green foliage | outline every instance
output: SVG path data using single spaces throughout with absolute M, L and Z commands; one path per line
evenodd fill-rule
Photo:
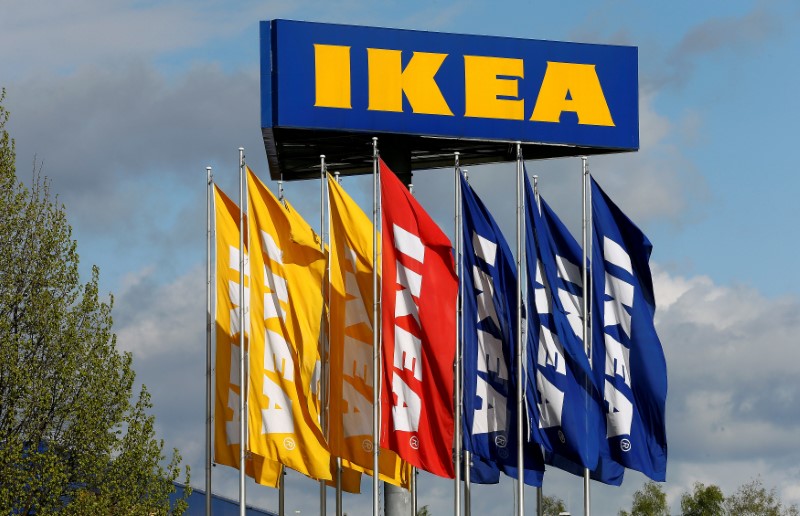
M 737 491 L 725 500 L 725 507 L 728 514 L 740 516 L 793 516 L 798 515 L 798 508 L 794 505 L 785 508 L 778 497 L 774 488 L 767 491 L 759 477 L 739 487 Z
M 724 516 L 725 512 L 724 508 L 725 498 L 721 489 L 715 485 L 706 486 L 699 482 L 695 482 L 692 494 L 684 493 L 681 498 L 681 516 Z
M 681 516 L 800 516 L 800 511 L 796 505 L 784 506 L 778 497 L 774 488 L 767 491 L 759 477 L 739 487 L 734 494 L 726 498 L 720 488 L 715 485 L 706 485 L 696 482 L 691 493 L 686 492 L 681 495 Z M 649 480 L 642 488 L 635 493 L 631 513 L 624 510 L 619 511 L 619 516 L 669 515 L 665 494 L 659 485 Z
M 428 505 L 424 505 L 426 506 L 423 506 L 417 510 L 416 516 L 431 516 L 431 513 L 428 507 Z
M 180 457 L 176 449 L 165 468 L 162 442 L 155 439 L 154 418 L 146 413 L 151 407 L 149 394 L 143 387 L 135 404 L 131 402 L 134 377 L 130 354 L 118 352 L 111 317 L 113 299 L 101 300 L 98 293 L 99 271 L 94 267 L 88 283 L 82 284 L 79 278 L 77 244 L 72 238 L 64 207 L 51 197 L 47 182 L 35 173 L 30 189 L 17 181 L 14 144 L 5 128 L 9 115 L 2 106 L 4 94 L 0 94 L 0 480 L 0 514 L 170 514 L 168 497 L 180 472 Z M 173 513 L 180 514 L 185 503 Z
M 649 481 L 644 484 L 642 488 L 634 493 L 632 508 L 630 512 L 622 510 L 619 512 L 619 516 L 669 516 L 669 509 L 666 499 L 666 495 L 661 486 L 657 482 Z
M 543 516 L 558 516 L 560 512 L 566 511 L 566 507 L 563 500 L 556 496 L 552 496 L 544 495 L 542 498 L 542 512 Z

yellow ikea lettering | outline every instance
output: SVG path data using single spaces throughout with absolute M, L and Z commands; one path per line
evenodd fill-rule
M 369 110 L 376 111 L 403 112 L 403 94 L 405 94 L 414 113 L 442 115 L 453 115 L 435 80 L 435 76 L 448 54 L 414 52 L 405 69 L 402 68 L 402 51 L 372 48 L 368 48 L 369 88 Z
M 530 121 L 559 123 L 561 113 L 565 111 L 574 112 L 578 115 L 578 123 L 583 125 L 614 126 L 612 118 L 601 86 L 594 65 L 556 62 L 548 62 L 541 88 Z
M 472 117 L 523 120 L 524 116 L 524 99 L 502 99 L 498 96 L 518 98 L 518 82 L 516 78 L 524 78 L 524 62 L 520 59 L 464 55 L 465 88 L 465 116 Z M 499 78 L 504 75 L 512 78 Z
M 594 64 L 588 64 L 548 61 L 538 95 L 534 98 L 535 91 L 527 88 L 521 93 L 520 88 L 525 66 L 523 59 L 491 56 L 463 55 L 464 117 L 506 120 L 525 120 L 526 102 L 534 104 L 529 122 L 560 123 L 561 113 L 570 112 L 577 114 L 578 125 L 615 127 L 607 101 Z M 404 97 L 408 100 L 412 114 L 454 116 L 437 82 L 436 76 L 449 54 L 414 51 L 403 68 L 403 50 L 374 48 L 366 48 L 368 111 L 403 113 Z M 314 44 L 315 66 L 315 107 L 327 108 L 352 109 L 351 46 Z
M 350 47 L 332 45 L 314 44 L 315 53 L 316 107 L 326 107 L 351 109 L 351 103 Z

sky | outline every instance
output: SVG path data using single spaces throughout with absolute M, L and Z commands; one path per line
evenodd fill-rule
M 674 514 L 678 513 L 680 495 L 697 482 L 716 484 L 727 494 L 757 476 L 789 503 L 800 503 L 800 351 L 800 276 L 791 265 L 799 251 L 794 210 L 800 189 L 794 153 L 800 89 L 800 5 L 791 0 L 706 2 L 566 1 L 345 1 L 94 0 L 48 3 L 8 0 L 0 7 L 0 82 L 11 117 L 8 128 L 16 142 L 18 176 L 27 182 L 39 167 L 66 208 L 87 280 L 92 263 L 100 267 L 102 291 L 114 296 L 114 318 L 119 347 L 133 354 L 137 380 L 152 392 L 157 431 L 169 450 L 176 446 L 192 470 L 192 484 L 201 488 L 204 482 L 206 165 L 213 167 L 216 183 L 233 196 L 238 190 L 238 147 L 244 147 L 248 163 L 271 187 L 260 130 L 258 21 L 279 18 L 433 31 L 637 46 L 639 57 L 640 151 L 588 159 L 591 172 L 620 207 L 643 229 L 654 245 L 652 260 L 657 306 L 655 319 L 668 364 L 667 430 L 670 454 L 665 489 Z M 528 171 L 539 176 L 541 193 L 577 236 L 580 229 L 580 159 L 526 162 Z M 513 239 L 513 164 L 470 167 L 471 184 L 493 212 L 509 240 Z M 452 199 L 452 173 L 436 170 L 414 173 L 415 195 L 448 233 L 453 233 L 452 207 L 439 199 Z M 646 477 L 630 471 L 620 489 L 592 484 L 592 513 L 606 515 L 630 506 L 633 493 Z M 474 487 L 473 510 L 486 515 L 510 514 L 514 483 L 505 480 L 498 486 Z M 422 473 L 418 500 L 435 514 L 452 512 L 452 483 Z M 318 514 L 316 483 L 288 474 L 287 514 Z M 310 181 L 286 184 L 286 196 L 315 228 L 319 219 L 319 183 Z M 543 492 L 563 498 L 574 515 L 582 511 L 582 484 L 575 476 L 548 471 Z M 236 498 L 237 472 L 220 465 L 214 468 L 214 491 Z M 371 483 L 363 481 L 364 495 L 345 497 L 345 512 L 366 515 L 371 505 Z M 247 502 L 277 511 L 277 492 L 250 484 Z M 342 185 L 366 207 L 369 200 L 368 178 L 347 178 Z M 535 492 L 528 488 L 525 503 L 530 508 Z

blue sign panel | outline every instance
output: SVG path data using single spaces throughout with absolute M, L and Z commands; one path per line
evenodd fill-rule
M 638 150 L 638 68 L 636 48 L 483 36 L 452 34 L 278 20 L 261 23 L 262 87 L 262 127 L 266 137 L 278 139 L 281 129 L 403 135 L 487 142 L 521 142 L 525 144 L 571 146 L 617 151 Z

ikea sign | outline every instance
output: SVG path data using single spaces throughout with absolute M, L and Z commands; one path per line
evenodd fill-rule
M 270 131 L 289 129 L 404 135 L 439 138 L 547 145 L 570 145 L 620 151 L 638 149 L 638 59 L 636 47 L 585 44 L 301 22 L 280 20 L 261 23 L 262 92 L 262 127 L 266 140 Z

